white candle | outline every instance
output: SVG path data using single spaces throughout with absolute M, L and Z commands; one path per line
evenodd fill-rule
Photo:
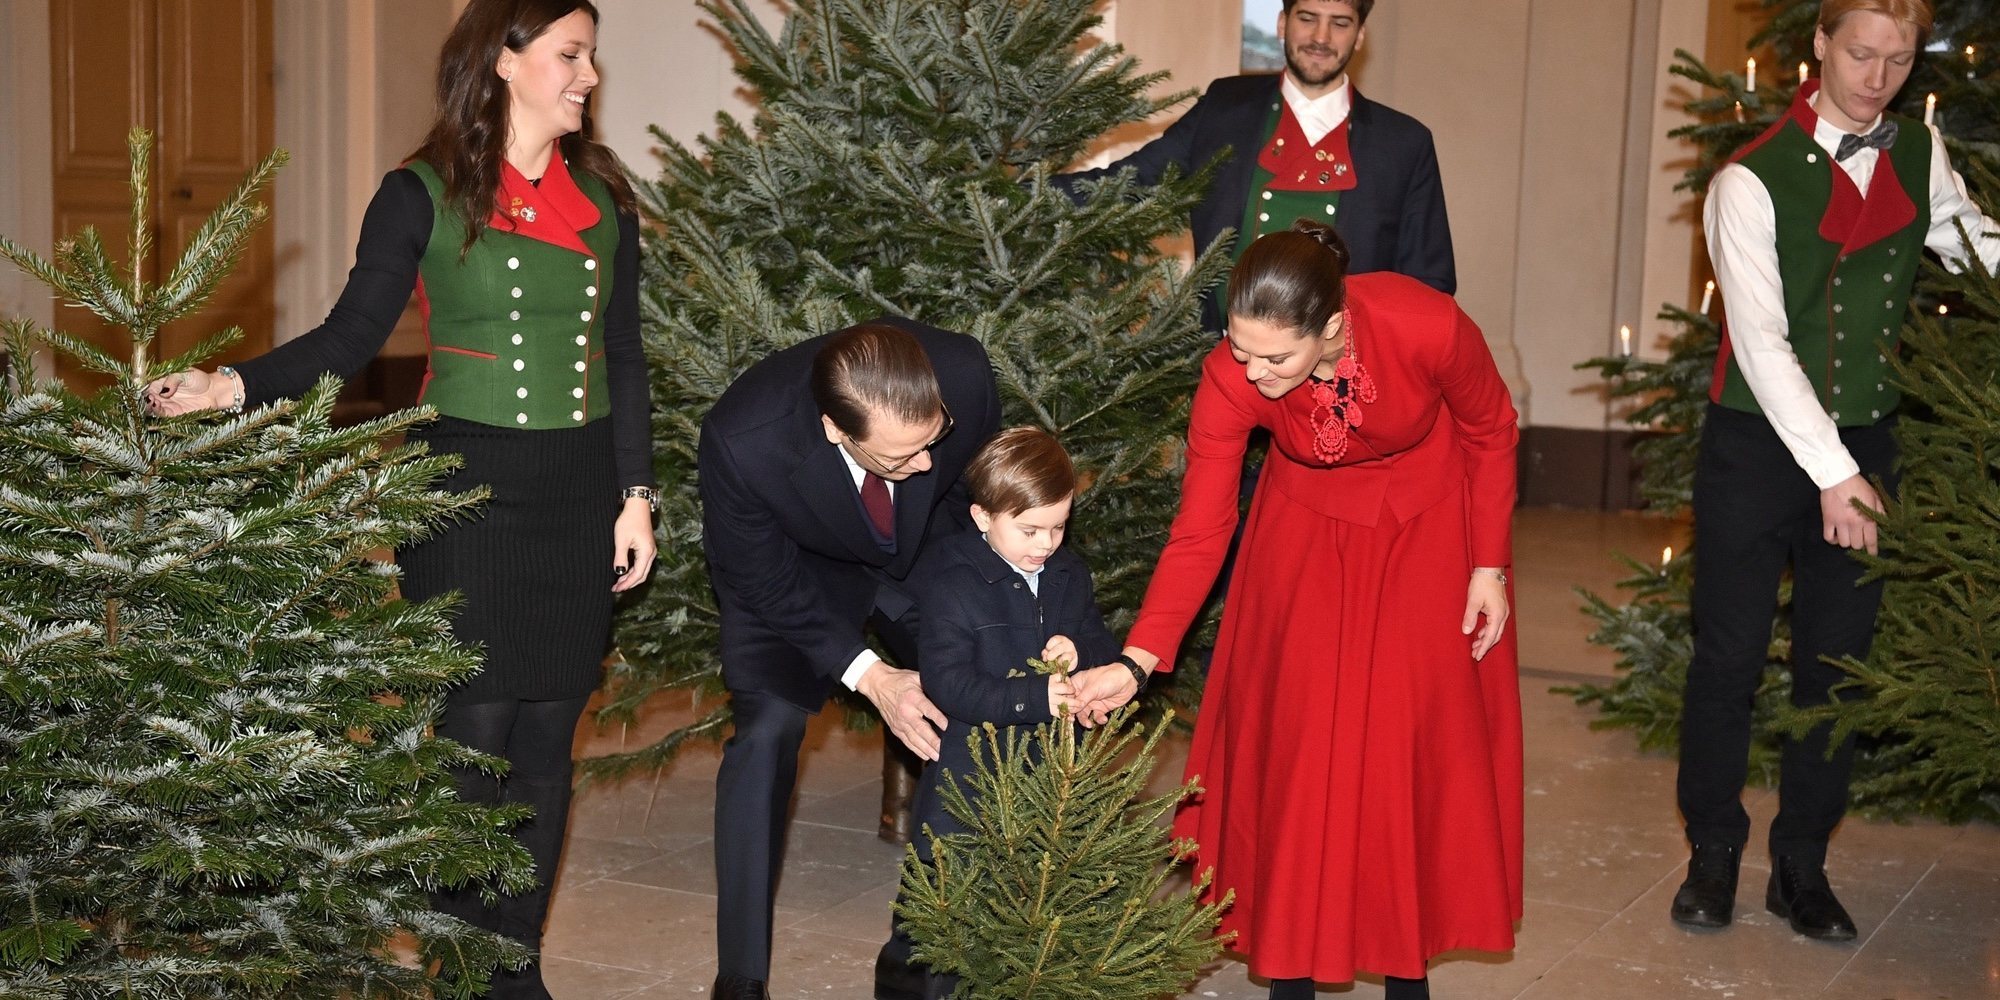
M 1744 112 L 1742 103 L 1739 100 L 1734 107 L 1735 119 L 1740 123 L 1745 120 Z
M 1621 325 L 1619 332 L 1621 351 L 1623 355 L 1628 357 L 1632 355 L 1631 342 L 1631 331 L 1629 326 Z
M 1705 316 L 1709 314 L 1715 289 L 1715 282 L 1712 280 L 1706 282 L 1699 312 Z
M 1746 69 L 1745 86 L 1746 91 L 1754 92 L 1757 89 L 1756 84 L 1756 75 L 1757 63 L 1754 57 L 1747 59 Z
M 1940 304 L 1937 311 L 1940 316 L 1947 315 L 1948 313 L 1948 309 L 1946 305 Z
M 1673 548 L 1670 546 L 1665 546 L 1662 552 L 1661 563 L 1663 573 L 1671 562 L 1673 555 Z
M 1798 68 L 1799 85 L 1802 87 L 1809 81 L 1809 64 L 1805 61 L 1800 61 Z
M 1934 92 L 1927 95 L 1923 120 L 1925 126 L 1929 127 L 1934 125 L 1935 112 L 1937 104 L 1937 96 Z

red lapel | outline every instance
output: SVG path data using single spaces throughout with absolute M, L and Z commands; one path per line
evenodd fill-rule
M 1834 168 L 1834 193 L 1819 229 L 1822 238 L 1842 245 L 1843 253 L 1851 253 L 1877 242 L 1904 229 L 1916 218 L 1917 210 L 1895 170 L 1894 164 L 1885 149 L 1879 155 L 1865 200 L 1844 169 Z
M 512 164 L 503 161 L 501 182 L 490 226 L 587 255 L 592 254 L 578 234 L 601 220 L 599 208 L 577 187 L 559 153 L 552 156 L 539 186 L 530 183 Z
M 1357 179 L 1349 144 L 1349 127 L 1351 115 L 1323 137 L 1318 144 L 1308 144 L 1301 125 L 1286 103 L 1281 108 L 1278 125 L 1271 142 L 1266 144 L 1259 155 L 1259 166 L 1273 176 L 1270 189 L 1282 191 L 1343 191 L 1355 188 Z

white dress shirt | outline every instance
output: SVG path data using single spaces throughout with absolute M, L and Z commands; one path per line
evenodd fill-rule
M 882 659 L 874 650 L 865 648 L 851 662 L 841 676 L 841 683 L 851 690 L 857 690 L 859 681 L 869 668 Z M 837 451 L 846 465 L 858 495 L 868 470 L 864 469 L 845 448 L 836 443 L 832 445 Z M 898 483 L 885 478 L 892 503 L 895 497 Z
M 1839 438 L 1838 426 L 1822 405 L 1791 347 L 1776 245 L 1775 212 L 1769 193 L 1758 176 L 1741 164 L 1730 164 L 1714 175 L 1703 215 L 1709 253 L 1723 299 L 1732 355 L 1756 401 L 1795 460 L 1818 487 L 1825 490 L 1859 473 L 1859 467 Z M 1954 224 L 1961 222 L 1973 237 L 1976 252 L 1989 269 L 2000 265 L 2000 225 L 1985 217 L 1968 195 L 1963 181 L 1952 168 L 1938 132 L 1930 128 L 1932 151 L 1929 186 L 1930 226 L 1924 241 L 1955 272 L 1965 269 L 1964 248 Z M 1867 191 L 1882 152 L 1867 146 L 1838 163 L 1863 193 Z M 1820 118 L 1812 138 L 1832 158 L 1845 131 Z M 1880 117 L 1862 132 L 1872 131 Z
M 1351 79 L 1344 76 L 1340 85 L 1329 92 L 1317 98 L 1309 98 L 1290 76 L 1289 71 L 1281 74 L 1281 94 L 1300 125 L 1309 144 L 1314 145 L 1346 120 L 1351 110 Z

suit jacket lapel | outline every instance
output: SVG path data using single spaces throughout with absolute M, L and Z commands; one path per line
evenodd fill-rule
M 1221 109 L 1220 120 L 1227 125 L 1221 132 L 1222 145 L 1230 146 L 1231 158 L 1221 167 L 1215 182 L 1216 194 L 1207 199 L 1208 203 L 1231 207 L 1227 217 L 1219 220 L 1221 227 L 1235 228 L 1241 221 L 1243 207 L 1249 199 L 1259 151 L 1264 140 L 1263 129 L 1271 104 L 1281 100 L 1278 76 L 1272 75 L 1267 85 L 1251 90 L 1249 103 Z M 1199 154 L 1204 157 L 1216 151 L 1212 149 Z M 1207 248 L 1195 247 L 1197 254 Z
M 800 411 L 811 419 L 805 446 L 797 458 L 790 478 L 793 487 L 819 521 L 857 561 L 880 567 L 894 556 L 877 545 L 865 523 L 849 469 L 834 445 L 826 442 L 813 407 L 802 407 Z M 899 540 L 901 527 L 899 512 Z

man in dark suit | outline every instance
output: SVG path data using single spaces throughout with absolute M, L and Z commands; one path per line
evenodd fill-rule
M 906 578 L 927 540 L 963 528 L 936 514 L 941 505 L 962 519 L 968 506 L 957 480 L 978 446 L 999 427 L 999 397 L 986 353 L 975 339 L 889 316 L 792 346 L 754 365 L 731 385 L 702 423 L 698 461 L 704 512 L 704 546 L 720 610 L 723 675 L 736 720 L 718 775 L 715 810 L 719 964 L 715 1000 L 749 1000 L 766 997 L 775 891 L 804 730 L 838 682 L 872 700 L 890 731 L 921 759 L 936 759 L 946 718 L 923 694 L 916 670 L 891 668 L 868 646 L 864 633 L 869 624 L 904 664 L 913 666 L 917 611 Z
M 1140 183 L 1156 184 L 1170 166 L 1190 174 L 1227 149 L 1230 153 L 1190 218 L 1196 251 L 1205 250 L 1225 229 L 1236 228 L 1235 258 L 1260 234 L 1286 229 L 1301 216 L 1333 224 L 1352 252 L 1351 273 L 1386 270 L 1406 274 L 1449 294 L 1456 292 L 1455 266 L 1440 175 L 1431 134 L 1418 120 L 1361 96 L 1351 84 L 1346 67 L 1366 39 L 1365 23 L 1375 0 L 1284 0 L 1277 27 L 1287 63 L 1283 74 L 1236 76 L 1215 80 L 1190 111 L 1149 144 L 1108 167 L 1058 177 L 1066 188 L 1131 167 Z M 1204 309 L 1204 324 L 1219 332 L 1224 324 L 1219 296 L 1210 295 Z

